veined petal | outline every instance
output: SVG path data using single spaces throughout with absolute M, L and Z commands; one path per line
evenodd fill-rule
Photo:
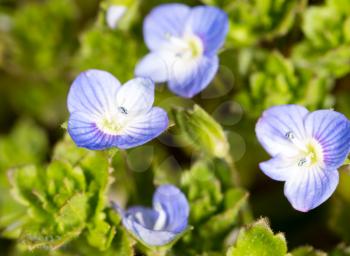
M 73 140 L 77 146 L 87 148 L 93 150 L 100 150 L 105 149 L 112 146 L 116 137 L 111 135 L 106 134 L 99 130 L 92 116 L 87 113 L 83 112 L 73 112 L 70 116 L 68 122 L 68 132 Z
M 116 106 L 115 102 L 116 100 L 117 93 L 120 87 L 120 83 L 114 76 L 109 73 L 105 71 L 97 70 L 89 70 L 81 73 L 74 81 L 69 92 L 67 101 L 68 109 L 70 113 L 75 112 L 85 112 L 94 115 L 102 116 L 103 114 L 112 112 Z
M 168 83 L 169 89 L 178 95 L 183 97 L 190 98 L 194 96 L 206 88 L 213 79 L 218 70 L 219 62 L 217 55 L 210 58 L 204 57 L 198 59 L 192 60 L 187 60 L 179 59 L 173 62 L 170 68 L 170 77 Z
M 158 50 L 164 46 L 164 44 L 168 44 L 169 37 L 181 37 L 183 33 L 186 20 L 190 12 L 190 8 L 185 5 L 181 4 L 163 4 L 153 9 L 149 15 L 145 19 L 143 28 L 144 38 L 146 44 L 150 50 L 154 51 Z
M 312 112 L 308 115 L 305 121 L 305 125 L 307 133 L 317 140 L 321 144 L 323 151 L 323 159 L 326 165 L 329 167 L 337 168 L 343 164 L 346 158 L 349 153 L 350 147 L 350 123 L 346 117 L 340 113 L 330 110 L 320 110 Z
M 167 231 L 160 230 L 156 230 L 148 229 L 143 226 L 137 222 L 133 221 L 131 217 L 127 218 L 123 218 L 123 225 L 134 235 L 145 243 L 152 246 L 161 246 L 169 243 L 173 240 L 175 239 L 178 234 Z
M 208 56 L 212 56 L 216 54 L 217 51 L 223 44 L 228 31 L 228 18 L 225 12 L 217 8 L 209 6 L 199 6 L 192 9 L 189 17 L 186 23 L 186 31 L 194 34 L 201 38 L 203 42 L 204 46 L 204 54 Z
M 123 224 L 129 232 L 146 244 L 153 246 L 162 246 L 169 243 L 186 230 L 187 225 L 187 221 L 189 213 L 189 206 L 187 200 L 182 192 L 174 186 L 170 185 L 162 185 L 155 191 L 153 198 L 153 209 L 138 206 L 130 208 L 125 212 L 121 211 L 118 206 L 115 205 L 116 210 L 122 214 L 123 220 Z
M 285 157 L 282 155 L 278 155 L 273 158 L 267 161 L 263 162 L 259 164 L 260 169 L 268 176 L 273 179 L 279 181 L 285 181 L 296 172 L 296 162 L 295 158 L 289 158 Z
M 168 117 L 166 112 L 162 109 L 157 107 L 153 107 L 148 113 L 140 115 L 132 119 L 124 129 L 122 134 L 118 138 L 116 142 L 115 146 L 125 149 L 141 145 L 151 140 L 156 137 L 164 131 L 168 126 Z
M 304 212 L 308 211 L 315 208 L 327 200 L 332 194 L 335 190 L 339 181 L 339 172 L 335 169 L 324 169 L 315 165 L 311 168 L 307 169 L 299 169 L 297 173 L 294 173 L 293 177 L 288 179 L 285 184 L 284 192 L 289 201 L 295 209 Z
M 165 52 L 158 51 L 147 54 L 137 65 L 135 71 L 135 75 L 139 77 L 149 77 L 155 82 L 159 83 L 167 81 L 169 77 L 169 66 L 168 64 L 169 60 L 173 60 L 174 59 L 170 52 Z
M 131 80 L 124 84 L 120 89 L 117 94 L 117 106 L 119 111 L 130 116 L 139 115 L 137 114 L 147 113 L 151 108 L 153 104 L 154 100 L 154 84 L 151 80 L 147 78 L 143 78 L 139 77 Z
M 148 229 L 153 229 L 154 225 L 157 220 L 158 216 L 158 213 L 153 209 L 140 206 L 135 206 L 127 209 L 125 213 L 125 217 L 131 219 L 141 225 Z
M 170 185 L 161 185 L 156 191 L 153 198 L 153 208 L 158 210 L 163 211 L 166 217 L 163 222 L 164 222 L 163 229 L 176 233 L 180 233 L 187 227 L 187 223 L 189 214 L 189 206 L 186 198 L 180 190 L 174 186 Z
M 294 156 L 296 153 L 296 149 L 288 139 L 286 134 L 292 133 L 295 139 L 303 141 L 307 138 L 304 125 L 304 119 L 309 112 L 306 108 L 296 105 L 285 105 L 279 106 L 272 107 L 265 111 L 262 116 L 258 121 L 255 129 L 258 140 L 265 149 L 271 156 L 275 156 L 279 154 L 282 154 L 286 156 Z

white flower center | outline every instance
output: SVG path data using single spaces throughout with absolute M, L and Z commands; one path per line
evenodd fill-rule
M 165 212 L 162 207 L 159 203 L 155 205 L 155 209 L 158 213 L 158 217 L 157 220 L 154 225 L 153 229 L 156 230 L 163 230 L 166 224 L 167 220 L 166 212 Z
M 317 164 L 318 165 L 322 165 L 323 163 L 323 152 L 321 144 L 316 140 L 313 138 L 303 141 L 300 140 L 296 138 L 295 134 L 292 132 L 288 132 L 286 135 L 287 139 L 297 148 L 298 153 L 296 157 L 297 162 L 296 164 L 300 167 L 310 167 Z
M 168 47 L 166 48 L 170 47 L 168 50 L 172 51 L 175 55 L 177 58 L 184 59 L 195 59 L 200 57 L 203 55 L 204 49 L 203 44 L 201 40 L 198 36 L 192 34 L 188 34 L 181 38 L 173 36 L 170 34 L 166 34 L 165 36 L 169 43 L 170 43 Z
M 98 128 L 99 129 L 103 132 L 110 135 L 118 135 L 122 134 L 123 130 L 127 125 L 130 119 L 130 117 L 128 112 L 124 107 L 120 107 L 117 109 L 117 113 L 112 114 L 110 113 L 107 114 L 96 124 Z

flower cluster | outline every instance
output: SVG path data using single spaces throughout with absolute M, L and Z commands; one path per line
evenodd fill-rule
M 136 77 L 123 85 L 110 73 L 100 70 L 89 70 L 82 73 L 75 79 L 69 91 L 67 103 L 70 115 L 68 123 L 68 132 L 77 146 L 93 150 L 101 150 L 113 147 L 127 149 L 144 144 L 155 138 L 168 128 L 168 114 L 160 107 L 153 107 L 155 90 L 154 82 L 167 82 L 170 90 L 181 97 L 193 97 L 207 87 L 217 73 L 219 62 L 217 52 L 224 42 L 228 28 L 227 14 L 214 7 L 202 6 L 191 8 L 181 4 L 166 4 L 156 8 L 146 17 L 143 29 L 145 42 L 150 51 L 137 65 L 135 71 Z M 331 110 L 322 110 L 311 112 L 301 106 L 291 105 L 273 107 L 265 111 L 255 127 L 258 140 L 271 156 L 271 160 L 261 163 L 260 167 L 264 173 L 273 179 L 285 182 L 285 195 L 295 209 L 306 212 L 318 206 L 330 197 L 336 188 L 339 178 L 338 169 L 344 162 L 350 151 L 350 123 L 344 115 Z M 114 204 L 115 209 L 120 213 L 124 227 L 136 238 L 147 245 L 160 246 L 170 243 L 187 229 L 190 208 L 185 195 L 177 188 L 171 185 L 162 185 L 156 191 L 153 197 L 153 209 L 137 206 L 124 210 Z M 123 16 L 125 9 L 118 7 L 111 7 L 107 12 L 107 23 L 112 28 L 116 27 L 119 19 Z M 228 145 L 220 156 L 227 154 Z M 226 137 L 220 133 L 220 138 Z

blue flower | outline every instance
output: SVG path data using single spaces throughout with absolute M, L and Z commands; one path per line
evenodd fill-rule
M 217 8 L 208 6 L 200 6 L 192 8 L 182 4 L 164 4 L 152 10 L 150 14 L 145 18 L 143 29 L 145 42 L 151 52 L 143 58 L 136 68 L 135 72 L 136 76 L 149 77 L 156 82 L 168 82 L 169 89 L 175 93 L 183 97 L 192 97 L 207 87 L 214 77 L 218 69 L 218 60 L 217 51 L 223 45 L 228 29 L 228 19 L 226 14 L 221 10 Z
M 167 244 L 176 239 L 179 235 L 185 231 L 188 225 L 189 207 L 187 200 L 183 193 L 177 188 L 171 185 L 163 185 L 158 187 L 153 196 L 153 209 L 139 206 L 131 207 L 124 212 L 116 205 L 114 205 L 117 211 L 121 213 L 122 217 L 122 222 L 125 227 L 131 234 L 144 243 L 150 246 L 162 246 Z
M 295 105 L 285 105 L 273 107 L 264 112 L 256 126 L 256 132 L 258 140 L 268 153 L 272 156 L 271 160 L 260 163 L 260 167 L 263 172 L 272 179 L 285 182 L 284 191 L 285 195 L 294 208 L 300 211 L 306 212 L 318 206 L 328 199 L 335 190 L 339 180 L 339 175 L 337 170 L 344 162 L 350 150 L 350 123 L 345 116 L 337 112 L 330 110 L 321 110 L 310 112 L 303 107 Z
M 116 78 L 108 72 L 97 70 L 89 70 L 82 73 L 76 78 L 71 87 L 68 96 L 67 104 L 70 115 L 68 123 L 68 132 L 76 144 L 81 147 L 96 150 L 100 150 L 112 147 L 116 147 L 124 149 L 137 146 L 145 143 L 156 137 L 166 129 L 168 125 L 168 118 L 166 113 L 163 109 L 156 107 L 152 107 L 154 100 L 154 84 L 151 80 L 143 78 L 137 78 L 129 81 L 122 86 Z
M 119 22 L 123 17 L 127 11 L 127 7 L 126 6 L 118 5 L 112 5 L 107 9 L 106 14 L 106 21 L 109 28 L 113 29 L 117 28 Z

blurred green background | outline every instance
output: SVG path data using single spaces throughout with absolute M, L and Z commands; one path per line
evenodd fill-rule
M 250 192 L 250 201 L 254 217 L 266 216 L 270 219 L 272 230 L 285 233 L 289 248 L 308 244 L 320 249 L 329 250 L 342 242 L 350 242 L 350 168 L 341 169 L 341 182 L 334 196 L 320 207 L 306 214 L 295 211 L 289 204 L 283 194 L 283 183 L 273 181 L 259 172 L 258 163 L 268 157 L 256 140 L 254 130 L 255 122 L 264 109 L 274 105 L 293 103 L 303 105 L 312 110 L 323 108 L 333 108 L 350 118 L 350 0 L 309 1 L 303 0 L 185 0 L 179 1 L 193 6 L 203 4 L 215 5 L 225 10 L 230 17 L 230 28 L 225 45 L 220 52 L 220 69 L 215 79 L 206 90 L 191 100 L 179 98 L 171 94 L 164 84 L 156 89 L 156 105 L 162 106 L 170 112 L 173 107 L 189 107 L 196 103 L 201 106 L 219 122 L 227 133 L 232 153 L 242 184 Z M 142 35 L 142 20 L 153 7 L 169 1 L 155 0 L 106 1 L 88 0 L 0 0 L 0 231 L 0 255 L 16 255 L 16 236 L 8 232 L 9 224 L 22 219 L 24 209 L 17 206 L 10 192 L 8 169 L 29 164 L 43 164 L 49 162 L 54 146 L 64 135 L 64 130 L 60 125 L 67 120 L 66 97 L 71 81 L 82 71 L 92 68 L 102 69 L 111 72 L 123 83 L 132 78 L 135 65 L 147 52 Z M 117 175 L 115 189 L 131 202 L 149 203 L 154 188 L 146 184 L 177 180 L 182 171 L 188 169 L 194 158 L 192 151 L 179 142 L 176 126 L 155 141 L 144 146 L 123 153 L 124 167 L 132 172 L 133 181 L 118 188 L 118 180 L 129 180 L 123 170 Z M 110 29 L 105 23 L 105 9 L 112 4 L 126 5 L 128 10 L 117 29 Z

